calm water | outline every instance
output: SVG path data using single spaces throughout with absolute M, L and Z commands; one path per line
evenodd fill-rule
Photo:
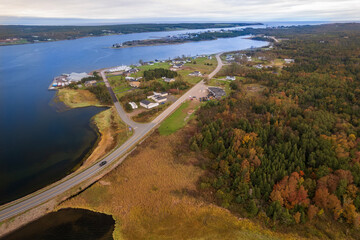
M 141 33 L 124 35 L 97 37 L 47 43 L 0 47 L 0 194 L 0 204 L 16 199 L 47 185 L 61 178 L 82 160 L 83 155 L 87 153 L 97 138 L 97 134 L 89 125 L 90 118 L 103 109 L 88 108 L 59 112 L 53 107 L 49 105 L 55 93 L 47 90 L 52 78 L 63 73 L 90 71 L 96 69 L 126 64 L 135 64 L 140 60 L 147 61 L 158 59 L 166 59 L 184 55 L 208 54 L 226 51 L 237 50 L 263 46 L 268 43 L 246 39 L 242 37 L 176 45 L 113 49 L 109 48 L 112 44 L 132 40 L 166 36 L 172 34 L 193 32 L 197 30 L 185 30 L 187 31 Z
M 61 240 L 65 239 L 82 240 L 106 240 L 113 239 L 112 234 L 115 222 L 111 216 L 86 210 L 82 209 L 63 209 L 56 212 L 50 213 L 31 223 L 26 225 L 15 232 L 3 238 L 3 240 L 27 239 L 46 240 Z

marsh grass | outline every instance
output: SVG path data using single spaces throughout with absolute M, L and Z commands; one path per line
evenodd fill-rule
M 75 89 L 61 88 L 63 89 L 59 89 L 56 96 L 58 100 L 62 101 L 66 105 L 71 108 L 75 108 L 93 106 L 103 106 L 105 105 L 101 104 L 94 94 L 87 90 L 80 89 L 74 90 Z
M 99 181 L 77 196 L 63 203 L 60 208 L 73 207 L 84 208 L 113 215 L 116 222 L 114 234 L 115 239 L 244 239 L 296 239 L 292 236 L 274 233 L 264 229 L 247 220 L 242 220 L 227 210 L 201 199 L 197 191 L 199 177 L 204 174 L 204 170 L 198 167 L 199 161 L 195 154 L 189 150 L 188 142 L 194 131 L 189 125 L 169 136 L 162 136 L 155 133 L 142 143 L 121 165 L 105 176 L 102 180 L 112 184 L 103 186 Z

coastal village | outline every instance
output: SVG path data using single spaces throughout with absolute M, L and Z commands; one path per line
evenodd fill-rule
M 66 74 L 65 73 L 59 76 L 55 77 L 53 81 L 49 87 L 49 90 L 54 90 L 58 88 L 69 86 L 70 84 L 79 83 L 82 79 L 94 77 L 95 76 L 85 73 L 87 72 L 78 73 L 72 72 L 74 73 Z M 96 81 L 94 80 L 84 81 L 85 86 L 90 86 L 96 84 Z M 79 87 L 82 87 L 80 84 Z
M 198 61 L 209 61 L 209 63 L 201 63 L 206 65 L 210 71 L 211 68 L 210 61 L 215 61 L 212 56 L 204 55 L 199 56 L 178 58 L 171 60 L 161 60 L 155 59 L 154 61 L 144 62 L 135 65 L 127 66 L 119 66 L 112 68 L 106 70 L 109 80 L 117 97 L 127 111 L 139 112 L 144 114 L 143 109 L 149 110 L 157 108 L 162 109 L 173 102 L 186 90 L 192 85 L 203 79 L 205 73 L 208 73 L 209 71 L 202 72 L 192 65 Z M 165 72 L 151 79 L 146 78 L 146 72 L 160 70 Z M 211 92 L 207 91 L 206 98 L 201 96 L 201 101 L 212 98 Z M 196 96 L 188 96 L 192 101 Z M 185 81 L 182 80 L 186 77 Z
M 216 61 L 213 55 L 201 55 L 190 57 L 178 57 L 171 60 L 160 60 L 156 59 L 148 62 L 141 61 L 137 64 L 116 66 L 105 70 L 109 82 L 116 96 L 125 109 L 134 119 L 143 122 L 152 119 L 182 95 L 192 86 L 203 79 L 207 80 L 208 87 L 196 96 L 187 96 L 190 101 L 197 101 L 201 102 L 213 99 L 219 99 L 230 93 L 232 84 L 236 80 L 242 81 L 242 77 L 230 75 L 219 76 L 219 74 L 211 79 L 207 79 L 207 74 L 215 67 Z M 264 69 L 272 70 L 276 75 L 275 66 L 281 69 L 283 65 L 294 63 L 294 59 L 271 59 L 256 52 L 252 54 L 239 52 L 223 54 L 221 58 L 226 65 L 236 64 L 256 69 Z M 54 78 L 48 90 L 55 90 L 63 88 L 85 89 L 95 86 L 103 86 L 104 84 L 96 71 L 92 73 L 77 73 L 63 74 Z M 262 87 L 254 86 L 247 86 L 248 91 L 258 91 Z M 160 75 L 156 75 L 158 71 Z
M 147 62 L 143 62 L 129 66 L 125 65 L 117 66 L 112 68 L 106 69 L 106 74 L 115 93 L 121 103 L 128 111 L 133 110 L 139 111 L 139 107 L 146 110 L 167 106 L 173 102 L 185 91 L 192 85 L 203 79 L 210 71 L 216 62 L 212 55 L 201 55 L 199 56 L 178 58 L 171 60 L 156 60 Z M 63 74 L 54 78 L 48 90 L 56 90 L 66 88 L 85 89 L 89 87 L 104 84 L 99 78 L 95 80 L 94 73 L 75 73 Z M 198 100 L 204 101 L 213 98 L 219 98 L 225 95 L 225 91 L 219 87 L 219 91 L 208 90 L 207 93 L 203 93 Z M 168 73 L 157 78 L 149 80 L 144 79 L 144 72 L 154 69 L 165 69 Z M 139 98 L 140 93 L 147 92 L 142 98 Z M 197 98 L 194 96 L 189 96 L 190 101 Z M 173 76 L 168 75 L 169 71 L 174 73 Z M 157 84 L 157 88 L 152 86 Z M 204 65 L 201 67 L 196 65 Z M 128 96 L 133 95 L 133 97 Z

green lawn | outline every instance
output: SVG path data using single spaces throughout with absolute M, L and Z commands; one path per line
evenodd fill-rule
M 205 77 L 197 77 L 189 76 L 189 73 L 191 73 L 195 70 L 180 70 L 176 72 L 179 72 L 177 73 L 181 75 L 183 80 L 189 83 L 194 85 L 195 84 L 202 80 Z
M 217 65 L 217 61 L 215 57 L 213 55 L 212 59 L 208 59 L 207 57 L 198 58 L 193 60 L 192 61 L 191 63 L 187 63 L 183 66 L 190 68 L 194 71 L 199 71 L 203 74 L 208 74 L 212 72 L 216 67 Z M 196 64 L 193 63 L 196 62 Z M 211 65 L 206 65 L 209 64 Z
M 227 95 L 229 95 L 231 91 L 230 84 L 231 81 L 227 80 L 219 80 L 214 78 L 212 79 L 208 82 L 208 83 L 209 86 L 213 86 L 220 87 L 224 89 Z M 226 77 L 217 77 L 220 79 L 224 79 Z
M 173 113 L 166 119 L 163 121 L 158 130 L 161 135 L 169 135 L 175 132 L 185 126 L 185 125 L 190 118 L 189 117 L 187 121 L 185 121 L 185 119 L 188 115 L 188 113 L 184 110 L 189 107 L 189 101 L 186 101 Z
M 206 57 L 202 57 L 204 58 L 198 58 L 189 63 L 184 64 L 185 70 L 181 70 L 177 71 L 179 73 L 178 74 L 182 75 L 183 80 L 191 84 L 195 84 L 199 82 L 204 77 L 194 77 L 188 76 L 188 74 L 194 71 L 199 71 L 203 74 L 208 74 L 213 71 L 216 67 L 217 65 L 217 61 L 215 57 L 214 56 L 211 60 Z M 140 71 L 135 74 L 131 74 L 132 77 L 142 77 L 145 70 L 155 69 L 156 68 L 160 68 L 169 69 L 172 65 L 167 62 L 163 62 L 165 63 L 154 63 L 154 65 L 145 65 L 138 67 L 137 67 Z M 205 65 L 207 64 L 212 64 L 210 65 Z M 196 62 L 196 64 L 193 63 Z
M 108 78 L 109 82 L 112 87 L 115 94 L 119 97 L 120 97 L 125 93 L 132 89 L 133 89 L 124 78 L 124 76 L 119 75 L 117 76 L 108 76 Z
M 172 66 L 167 62 L 163 62 L 165 63 L 154 63 L 154 65 L 145 65 L 138 67 L 137 68 L 142 71 L 158 68 L 161 68 L 168 69 Z

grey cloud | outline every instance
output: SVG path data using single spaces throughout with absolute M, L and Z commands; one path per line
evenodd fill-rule
M 356 13 L 360 12 L 360 0 L 345 0 L 341 1 L 335 0 L 243 0 L 181 0 L 176 1 L 162 0 L 77 0 L 31 0 L 0 0 L 0 16 L 33 17 L 60 18 L 78 18 L 101 19 L 122 19 L 171 17 L 190 18 L 227 19 L 250 20 L 258 21 L 282 18 L 296 19 L 301 20 L 305 18 L 310 19 L 315 19 L 324 18 L 324 20 L 334 20 L 341 19 L 358 20 L 360 16 Z

